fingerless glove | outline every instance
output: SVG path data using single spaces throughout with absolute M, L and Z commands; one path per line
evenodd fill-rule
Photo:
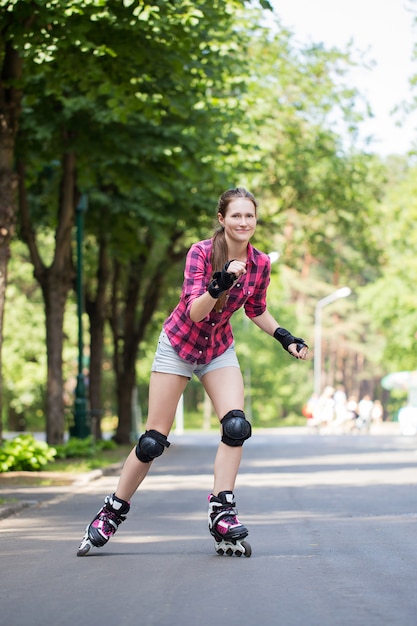
M 231 287 L 236 279 L 236 275 L 232 273 L 227 272 L 227 268 L 230 266 L 230 261 L 222 268 L 221 272 L 215 272 L 212 280 L 208 286 L 208 292 L 212 297 L 217 299 L 223 293 Z
M 278 327 L 274 333 L 274 338 L 281 343 L 284 349 L 288 351 L 289 344 L 296 343 L 298 352 L 304 347 L 309 347 L 302 338 L 293 336 L 289 331 L 282 327 Z

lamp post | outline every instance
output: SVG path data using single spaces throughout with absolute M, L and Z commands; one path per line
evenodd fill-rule
M 83 238 L 84 214 L 87 209 L 87 196 L 83 194 L 76 209 L 77 243 L 77 301 L 78 323 L 78 369 L 77 382 L 75 392 L 74 415 L 74 425 L 71 431 L 71 435 L 78 438 L 85 438 L 90 434 L 90 430 L 87 424 L 87 404 L 85 382 L 83 370 L 83 326 L 82 322 L 83 310 L 83 252 L 82 248 Z
M 343 287 L 323 298 L 316 303 L 315 311 L 314 330 L 314 392 L 318 397 L 321 392 L 321 377 L 322 355 L 322 309 L 329 304 L 341 298 L 348 297 L 351 293 L 351 289 L 348 287 Z

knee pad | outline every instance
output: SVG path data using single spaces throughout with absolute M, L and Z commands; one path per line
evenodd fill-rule
M 234 447 L 243 445 L 244 441 L 251 437 L 252 431 L 250 422 L 246 418 L 244 412 L 240 410 L 232 410 L 225 415 L 221 421 L 223 432 L 221 441 L 227 445 Z
M 147 430 L 139 439 L 138 443 L 135 450 L 137 458 L 144 463 L 148 463 L 162 454 L 165 448 L 170 446 L 166 436 L 155 430 Z

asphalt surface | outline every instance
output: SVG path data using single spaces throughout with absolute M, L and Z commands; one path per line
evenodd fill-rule
M 251 558 L 216 556 L 207 527 L 207 495 L 211 487 L 212 464 L 217 445 L 217 435 L 193 434 L 172 437 L 173 444 L 153 466 L 151 473 L 132 501 L 132 510 L 114 538 L 105 546 L 81 558 L 75 555 L 86 525 L 101 506 L 103 497 L 115 489 L 118 471 L 107 477 L 98 472 L 68 484 L 53 484 L 45 487 L 1 485 L 0 496 L 15 497 L 17 508 L 0 521 L 0 626 L 63 626 L 108 624 L 118 626 L 222 626 L 323 626 L 378 625 L 413 626 L 417 623 L 417 599 L 415 594 L 417 498 L 416 479 L 417 439 L 394 434 L 368 435 L 319 435 L 297 431 L 259 431 L 246 443 L 236 491 L 240 520 L 248 526 L 252 553 Z

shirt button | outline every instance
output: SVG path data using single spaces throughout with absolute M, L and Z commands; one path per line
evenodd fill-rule
M 213 321 L 211 324 L 214 328 L 215 324 Z
M 205 340 L 207 341 L 209 339 L 206 335 Z
M 199 354 L 202 354 L 202 351 L 199 351 Z

